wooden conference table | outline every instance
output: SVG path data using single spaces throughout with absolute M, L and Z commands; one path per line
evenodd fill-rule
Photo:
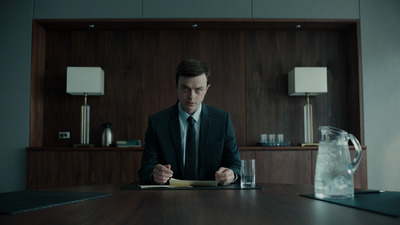
M 144 224 L 148 225 L 157 224 L 179 225 L 183 224 L 188 225 L 205 224 L 210 225 L 217 224 L 221 225 L 284 224 L 320 225 L 339 224 L 383 224 L 387 225 L 394 224 L 400 224 L 400 218 L 392 217 L 302 197 L 298 194 L 313 193 L 313 187 L 305 185 L 271 184 L 258 184 L 264 189 L 242 190 L 121 190 L 116 186 L 109 185 L 103 186 L 90 186 L 54 189 L 60 191 L 97 192 L 112 193 L 112 196 L 104 197 L 15 215 L 0 215 L 0 224 L 39 224 L 59 225 L 66 224 L 88 225 L 115 224 L 133 224 L 137 225 Z

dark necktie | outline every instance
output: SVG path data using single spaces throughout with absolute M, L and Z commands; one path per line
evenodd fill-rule
M 195 120 L 190 115 L 187 120 L 188 121 L 188 125 L 186 141 L 185 165 L 185 178 L 188 179 L 193 180 L 197 179 L 197 164 L 196 143 L 196 135 L 195 124 L 194 126 Z

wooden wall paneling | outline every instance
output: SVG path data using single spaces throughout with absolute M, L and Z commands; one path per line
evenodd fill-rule
M 144 51 L 142 32 L 118 31 L 72 31 L 57 30 L 48 32 L 46 71 L 45 108 L 45 121 L 44 132 L 46 136 L 43 146 L 69 146 L 80 142 L 80 107 L 83 103 L 83 96 L 72 96 L 66 93 L 66 66 L 101 66 L 105 73 L 105 96 L 88 96 L 88 103 L 91 108 L 90 133 L 90 144 L 100 145 L 101 141 L 102 123 L 111 122 L 115 140 L 143 139 L 143 129 L 144 123 L 143 119 L 144 110 L 142 106 L 144 99 L 143 70 L 144 60 L 142 56 Z M 71 140 L 58 140 L 58 131 L 71 131 Z
M 28 148 L 27 153 L 27 189 L 34 189 L 60 187 L 88 185 L 115 184 L 127 184 L 139 180 L 138 174 L 143 148 L 116 149 L 102 148 L 90 149 L 80 148 L 68 150 L 67 148 L 60 148 L 32 149 Z
M 247 120 L 247 146 L 255 145 L 259 140 L 261 133 L 283 133 L 289 138 L 294 136 L 286 132 L 283 122 L 290 123 L 292 127 L 296 127 L 296 120 L 291 114 L 297 112 L 287 102 L 286 98 L 287 92 L 287 78 L 282 70 L 282 64 L 291 64 L 291 56 L 282 58 L 282 55 L 289 54 L 287 48 L 292 50 L 293 41 L 284 41 L 290 36 L 281 36 L 282 32 L 266 31 L 248 31 L 246 38 L 246 70 Z
M 120 183 L 120 178 L 121 174 L 120 167 L 120 151 L 90 151 L 87 152 L 89 160 L 88 161 L 88 178 L 86 182 L 91 185 L 110 184 L 116 184 Z
M 247 150 L 249 149 L 244 150 L 243 148 L 240 148 L 239 154 L 240 152 L 240 158 L 243 159 L 256 159 L 256 151 L 254 150 Z
M 139 176 L 138 174 L 141 164 L 141 160 L 143 152 L 142 150 L 121 150 L 120 153 L 120 181 L 118 181 L 122 184 L 128 184 L 139 180 Z
M 77 151 L 47 151 L 39 150 L 37 151 L 28 151 L 27 156 L 27 189 L 34 189 L 54 187 L 72 186 L 81 185 L 89 185 L 88 178 L 88 153 Z
M 311 165 L 312 161 L 311 157 L 311 151 L 307 150 L 296 150 L 292 151 L 288 150 L 271 150 L 267 151 L 256 151 L 256 182 L 263 183 L 275 183 L 298 184 L 312 184 L 312 179 L 311 175 L 312 169 Z
M 210 87 L 204 102 L 211 105 L 226 111 L 230 114 L 234 128 L 238 145 L 242 146 L 246 145 L 246 88 L 245 75 L 246 71 L 245 44 L 245 32 L 238 30 L 206 30 L 201 32 L 201 57 L 207 64 L 211 70 L 210 83 Z
M 80 143 L 80 107 L 83 103 L 83 97 L 79 96 L 70 97 L 66 92 L 66 67 L 69 65 L 87 65 L 86 60 L 80 63 L 82 64 L 71 63 L 70 57 L 71 58 L 75 59 L 76 55 L 81 55 L 90 50 L 85 45 L 91 46 L 90 41 L 87 41 L 82 45 L 84 49 L 79 49 L 78 53 L 71 54 L 72 50 L 77 48 L 75 46 L 78 41 L 83 42 L 86 36 L 84 32 L 75 33 L 68 31 L 47 31 L 46 50 L 46 62 L 44 98 L 44 118 L 45 118 L 43 130 L 44 135 L 43 146 L 59 146 L 65 144 L 70 146 L 74 143 Z M 71 139 L 61 140 L 61 143 L 58 143 L 58 131 L 70 131 Z M 91 106 L 91 99 L 89 96 L 88 103 Z M 77 39 L 82 36 L 80 40 Z
M 100 145 L 101 125 L 105 122 L 112 122 L 116 139 L 143 139 L 148 116 L 175 103 L 177 99 L 173 81 L 176 66 L 184 58 L 199 58 L 207 62 L 212 70 L 216 72 L 214 78 L 224 80 L 224 90 L 221 86 L 221 81 L 215 80 L 205 101 L 231 113 L 239 145 L 253 146 L 258 142 L 260 133 L 283 133 L 295 146 L 303 142 L 303 122 L 302 116 L 305 97 L 288 97 L 287 92 L 287 73 L 296 66 L 327 66 L 329 73 L 329 93 L 310 98 L 314 111 L 314 140 L 319 140 L 319 134 L 317 130 L 319 125 L 332 125 L 346 130 L 357 125 L 349 125 L 349 118 L 356 114 L 349 106 L 348 93 L 348 78 L 355 75 L 348 71 L 347 48 L 349 40 L 343 30 L 322 31 L 264 30 L 195 30 L 191 29 L 175 30 L 161 30 L 140 31 L 114 30 L 97 31 L 85 30 L 47 30 L 46 74 L 44 96 L 44 146 L 70 146 L 75 143 L 79 143 L 80 106 L 84 98 L 65 94 L 65 69 L 67 65 L 87 66 L 103 66 L 107 75 L 106 94 L 101 97 L 89 97 L 89 104 L 92 110 L 91 129 L 91 143 Z M 58 131 L 71 131 L 71 140 L 58 140 Z M 226 93 L 230 94 L 230 99 L 235 99 L 235 105 L 225 99 Z M 244 73 L 245 78 L 236 75 Z M 356 135 L 360 132 L 354 127 Z
M 303 107 L 306 101 L 306 97 L 291 97 L 287 95 L 287 73 L 296 66 L 328 66 L 328 93 L 311 98 L 314 112 L 314 141 L 319 142 L 318 125 L 331 125 L 348 131 L 356 135 L 363 145 L 363 126 L 359 36 L 358 22 L 350 22 L 345 24 L 316 22 L 304 23 L 303 29 L 294 29 L 295 22 L 247 21 L 202 21 L 196 29 L 191 26 L 193 21 L 180 22 L 175 21 L 159 21 L 125 21 L 121 23 L 105 21 L 106 27 L 91 29 L 82 27 L 79 22 L 34 22 L 33 30 L 30 145 L 39 147 L 70 146 L 80 142 L 80 107 L 83 102 L 83 96 L 71 96 L 65 92 L 67 66 L 101 66 L 106 74 L 106 91 L 104 96 L 88 97 L 91 108 L 91 142 L 99 147 L 103 122 L 111 122 L 115 140 L 144 139 L 148 116 L 176 103 L 177 96 L 174 84 L 176 66 L 183 58 L 197 58 L 207 63 L 212 73 L 210 89 L 204 102 L 230 112 L 239 146 L 254 146 L 259 140 L 261 133 L 283 133 L 286 140 L 292 141 L 292 145 L 298 145 L 303 142 Z M 35 152 L 27 162 L 27 186 L 35 186 L 34 176 L 46 187 L 71 184 L 80 185 L 95 183 L 128 183 L 137 178 L 137 172 L 140 166 L 141 151 L 131 150 L 108 153 L 102 148 L 95 148 L 88 151 L 80 149 L 64 149 L 60 152 L 44 151 L 42 156 Z M 310 151 L 304 148 L 294 150 L 290 147 L 262 151 L 256 150 L 241 152 L 241 157 L 256 157 L 258 174 L 268 174 L 258 178 L 256 182 L 299 183 L 312 183 L 315 162 L 310 159 Z M 366 186 L 366 166 L 357 172 L 355 178 L 357 185 Z M 58 131 L 71 131 L 71 139 L 63 140 L 58 139 Z
M 148 117 L 148 116 L 171 106 L 175 104 L 178 100 L 176 87 L 175 86 L 175 73 L 178 65 L 184 58 L 199 58 L 200 54 L 199 37 L 199 32 L 192 30 L 161 30 L 157 31 L 144 31 L 146 51 L 144 57 L 146 58 L 145 73 L 145 100 L 144 105 L 146 122 Z M 147 122 L 144 128 L 147 129 Z
M 45 88 L 44 84 L 45 70 L 45 63 L 46 57 L 45 53 L 46 45 L 46 30 L 42 26 L 35 22 L 33 22 L 32 27 L 32 51 L 31 74 L 31 78 L 30 113 L 30 135 L 29 146 L 43 146 L 43 137 L 44 115 L 44 102 L 43 93 Z
M 143 148 L 118 149 L 96 148 L 96 150 L 86 150 L 82 149 L 72 150 L 60 149 L 49 150 L 42 149 L 36 150 L 28 149 L 27 154 L 27 189 L 34 189 L 54 187 L 69 186 L 100 184 L 127 184 L 138 180 L 138 174 Z M 317 152 L 317 147 L 313 147 L 306 149 L 298 149 L 294 147 L 283 147 L 275 149 L 271 147 L 264 149 L 261 147 L 247 147 L 240 150 L 240 155 L 242 159 L 251 158 L 256 160 L 256 182 L 262 183 L 314 184 L 314 180 Z M 354 176 L 355 188 L 367 188 L 367 151 L 363 150 L 362 161 Z M 355 157 L 355 150 L 350 150 L 351 157 Z
M 129 149 L 113 150 L 104 150 L 74 150 L 70 151 L 66 150 L 52 150 L 28 151 L 27 164 L 28 171 L 27 182 L 27 189 L 33 189 L 55 187 L 103 184 L 127 184 L 138 180 L 138 174 L 142 152 L 142 150 Z M 311 151 L 293 150 L 245 150 L 240 152 L 241 158 L 252 158 L 256 159 L 256 178 L 258 183 L 296 183 L 311 184 L 311 162 L 310 157 Z
M 53 167 L 51 170 L 55 169 L 51 173 L 58 177 L 53 180 L 57 181 L 53 184 L 53 187 L 57 187 L 76 186 L 86 185 L 91 184 L 87 181 L 89 181 L 89 156 L 88 152 L 74 151 L 50 151 L 46 152 L 49 156 L 53 155 L 56 159 L 54 163 L 58 163 L 57 167 Z
M 368 151 L 364 150 L 362 152 L 362 159 L 359 167 L 354 174 L 354 184 L 355 188 L 367 189 L 368 187 L 368 182 L 367 163 L 367 152 Z M 355 151 L 353 150 L 350 151 L 350 155 L 353 159 L 355 156 Z
M 286 140 L 292 141 L 292 145 L 298 145 L 304 141 L 303 130 L 303 108 L 306 101 L 306 97 L 293 97 L 287 95 L 287 75 L 295 66 L 326 66 L 328 70 L 328 93 L 309 98 L 313 106 L 314 124 L 314 141 L 319 141 L 319 134 L 317 129 L 319 125 L 328 125 L 347 128 L 348 124 L 347 95 L 347 87 L 346 58 L 342 56 L 345 54 L 345 37 L 341 31 L 249 31 L 246 40 L 247 52 L 246 50 L 247 68 L 246 78 L 247 110 L 247 146 L 255 145 L 259 141 L 260 133 L 284 133 Z
M 348 130 L 349 128 L 349 124 L 348 115 L 352 113 L 348 106 L 348 94 L 347 88 L 349 84 L 347 82 L 349 76 L 352 76 L 347 69 L 348 67 L 346 54 L 347 50 L 346 35 L 346 31 L 338 31 L 334 32 L 326 32 L 324 37 L 325 41 L 323 50 L 327 56 L 325 61 L 328 71 L 328 93 L 315 97 L 320 98 L 325 95 L 327 100 L 326 104 L 322 104 L 313 106 L 315 114 L 320 116 L 316 118 L 316 128 L 319 126 L 326 125 L 333 126 L 341 129 Z M 314 137 L 318 138 L 313 140 L 317 143 L 320 139 L 320 131 L 316 129 L 314 133 Z
M 364 136 L 364 129 L 363 104 L 362 78 L 361 73 L 361 55 L 359 23 L 356 23 L 353 29 L 347 31 L 347 43 L 346 47 L 347 51 L 347 62 L 348 68 L 347 68 L 349 76 L 347 81 L 348 83 L 348 87 L 349 117 L 349 126 L 348 131 L 357 137 L 361 144 L 361 145 L 365 145 Z
M 111 122 L 111 129 L 113 132 L 114 140 L 124 140 L 143 139 L 144 134 L 143 129 L 146 123 L 143 119 L 145 110 L 143 106 L 145 100 L 144 91 L 146 87 L 144 85 L 144 79 L 145 75 L 144 71 L 145 59 L 143 56 L 145 52 L 143 35 L 141 31 L 106 31 L 101 35 L 100 43 L 102 43 L 99 54 L 101 57 L 101 63 L 106 75 L 105 94 L 103 98 L 99 98 L 98 105 L 95 105 L 98 110 L 97 119 L 93 124 L 95 133 L 93 133 L 95 145 L 101 143 L 102 124 L 105 122 Z
M 27 176 L 26 181 L 26 185 L 27 189 L 32 189 L 41 188 L 44 186 L 48 186 L 53 185 L 47 182 L 48 181 L 52 179 L 49 179 L 49 172 L 46 171 L 53 171 L 57 168 L 50 168 L 52 167 L 47 165 L 51 164 L 46 160 L 50 159 L 41 151 L 27 151 L 27 161 L 26 172 Z M 51 159 L 52 162 L 55 159 Z

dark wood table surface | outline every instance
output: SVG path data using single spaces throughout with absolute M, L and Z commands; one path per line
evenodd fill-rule
M 86 225 L 117 224 L 132 224 L 139 225 L 166 224 L 170 225 L 189 224 L 225 225 L 280 224 L 324 225 L 373 224 L 400 224 L 400 218 L 391 217 L 311 199 L 299 196 L 298 194 L 313 193 L 313 186 L 281 184 L 258 184 L 265 188 L 261 190 L 119 190 L 118 186 L 109 185 L 101 186 L 89 186 L 53 189 L 51 190 L 112 193 L 112 196 L 95 199 L 44 209 L 24 213 L 16 215 L 0 215 L 0 225 L 17 224 L 59 225 L 68 224 Z

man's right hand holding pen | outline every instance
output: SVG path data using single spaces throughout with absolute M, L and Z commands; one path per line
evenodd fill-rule
M 167 183 L 170 178 L 172 178 L 173 174 L 173 172 L 171 169 L 171 165 L 169 164 L 165 165 L 157 164 L 153 170 L 153 181 L 158 184 L 163 184 Z

